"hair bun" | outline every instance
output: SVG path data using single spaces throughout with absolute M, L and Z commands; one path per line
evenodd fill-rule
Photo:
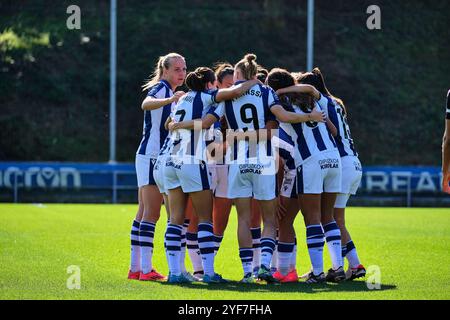
M 258 57 L 254 54 L 246 54 L 244 58 L 249 62 L 255 61 L 257 58 Z
M 320 74 L 321 74 L 321 72 L 319 68 L 317 67 L 315 67 L 312 71 L 312 73 L 317 75 Z

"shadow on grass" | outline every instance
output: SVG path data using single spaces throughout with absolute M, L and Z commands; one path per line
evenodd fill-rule
M 369 289 L 365 281 L 351 281 L 339 283 L 308 284 L 304 282 L 280 284 L 267 284 L 263 283 L 245 284 L 234 281 L 231 282 L 222 284 L 207 284 L 199 282 L 198 283 L 178 284 L 173 284 L 165 282 L 161 282 L 160 284 L 166 286 L 178 286 L 186 288 L 209 290 L 248 292 L 269 292 L 292 293 L 298 292 L 315 294 L 313 293 L 334 292 L 361 292 L 380 291 L 393 290 L 397 288 L 397 285 L 385 284 L 381 284 L 379 289 Z

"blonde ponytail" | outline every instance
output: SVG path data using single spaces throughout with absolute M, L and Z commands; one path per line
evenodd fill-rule
M 258 72 L 258 65 L 256 62 L 257 56 L 254 54 L 246 54 L 243 59 L 242 59 L 236 64 L 235 68 L 239 68 L 242 72 L 242 76 L 247 80 L 255 79 L 254 78 Z
M 170 67 L 172 58 L 182 58 L 184 61 L 184 57 L 177 53 L 170 53 L 164 56 L 160 56 L 156 65 L 154 71 L 150 76 L 150 79 L 142 86 L 143 90 L 144 91 L 149 89 L 153 86 L 160 81 L 163 75 L 164 69 L 168 69 Z

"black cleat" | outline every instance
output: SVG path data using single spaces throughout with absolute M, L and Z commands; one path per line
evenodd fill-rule
M 329 282 L 334 282 L 336 283 L 344 281 L 346 279 L 346 275 L 343 269 L 343 267 L 339 267 L 337 270 L 333 270 L 332 268 L 329 269 L 327 274 L 326 277 L 326 281 Z
M 325 275 L 323 272 L 318 275 L 313 275 L 315 274 L 311 271 L 308 275 L 306 279 L 305 283 L 312 284 L 317 283 L 321 283 L 325 282 Z

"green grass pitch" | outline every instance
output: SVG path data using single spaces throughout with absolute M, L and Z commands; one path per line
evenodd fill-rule
M 254 284 L 246 285 L 235 283 L 220 285 L 193 284 L 187 285 L 132 281 L 126 279 L 129 261 L 129 232 L 137 205 L 65 205 L 0 204 L 0 299 L 219 299 L 283 299 L 287 300 L 308 299 L 450 299 L 450 209 L 359 208 L 353 207 L 347 210 L 347 222 L 362 261 L 366 267 L 373 265 L 379 266 L 381 273 L 381 290 L 369 290 L 364 280 L 334 284 L 308 285 L 304 283 L 281 285 Z M 233 208 L 228 228 L 216 260 L 216 270 L 228 279 L 239 280 L 242 276 L 236 236 L 236 215 Z M 160 272 L 167 274 L 167 265 L 163 248 L 163 238 L 166 217 L 163 207 L 156 229 L 154 264 Z M 306 272 L 310 265 L 304 238 L 305 232 L 302 220 L 298 217 L 296 221 L 296 230 L 299 242 L 297 265 L 299 274 Z M 66 283 L 71 274 L 67 273 L 67 268 L 72 265 L 80 266 L 81 289 L 68 290 Z M 325 269 L 331 265 L 325 248 Z M 188 270 L 192 266 L 187 258 Z

